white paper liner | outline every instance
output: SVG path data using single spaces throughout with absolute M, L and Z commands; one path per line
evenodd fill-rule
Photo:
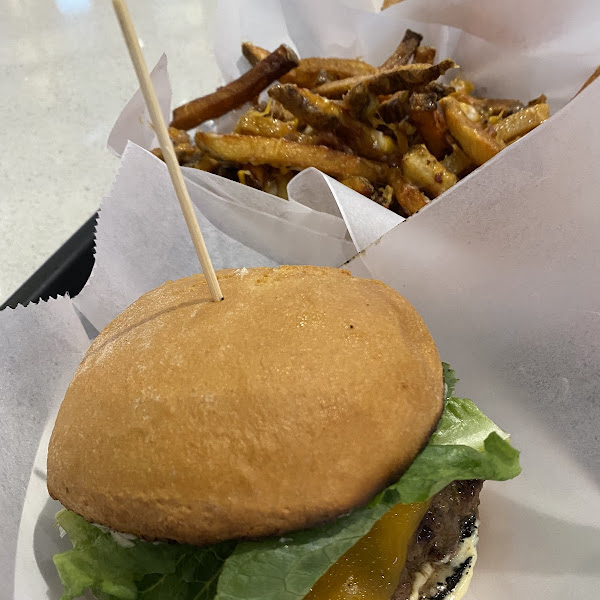
M 600 584 L 600 437 L 600 277 L 600 205 L 598 201 L 600 145 L 588 143 L 600 136 L 600 122 L 591 118 L 600 102 L 600 82 L 596 82 L 564 109 L 560 116 L 537 129 L 502 157 L 488 163 L 468 181 L 451 189 L 440 203 L 407 220 L 347 265 L 358 274 L 370 273 L 403 293 L 420 311 L 434 335 L 441 355 L 451 362 L 460 377 L 459 392 L 474 399 L 484 412 L 510 430 L 513 442 L 522 452 L 523 475 L 506 484 L 487 484 L 482 503 L 482 534 L 479 564 L 472 585 L 472 598 L 596 598 Z
M 455 366 L 461 378 L 460 392 L 470 396 L 513 435 L 514 443 L 523 450 L 524 475 L 509 483 L 488 485 L 484 494 L 481 553 L 471 595 L 492 600 L 526 597 L 556 600 L 568 597 L 595 597 L 599 584 L 600 548 L 598 442 L 597 436 L 600 359 L 598 347 L 600 303 L 597 269 L 600 259 L 598 191 L 600 85 L 596 83 L 557 116 L 453 188 L 439 201 L 400 225 L 350 264 L 353 271 L 367 276 L 370 271 L 409 297 L 426 318 L 444 358 Z M 598 9 L 593 1 L 504 2 L 501 8 L 489 0 L 407 0 L 382 15 L 359 11 L 360 1 L 299 3 L 222 1 L 218 17 L 223 28 L 217 55 L 228 79 L 239 74 L 239 43 L 246 38 L 270 48 L 288 40 L 304 55 L 361 55 L 376 64 L 385 59 L 407 25 L 426 34 L 426 43 L 438 44 L 441 56 L 453 56 L 488 94 L 529 98 L 546 91 L 554 108 L 564 105 L 594 68 L 600 51 L 597 39 Z M 53 413 L 89 341 L 72 302 L 64 298 L 0 314 L 0 398 L 1 429 L 0 484 L 0 598 L 58 598 L 59 590 L 48 556 L 61 542 L 50 518 L 54 508 L 44 494 L 43 473 L 46 439 L 39 445 L 35 472 L 29 474 L 43 429 L 48 435 Z M 188 174 L 190 188 L 214 262 L 220 266 L 297 262 L 338 264 L 398 223 L 329 179 L 310 171 L 292 182 L 297 202 L 282 203 L 231 182 L 223 183 L 199 173 Z M 129 146 L 114 187 L 102 208 L 98 230 L 97 260 L 92 279 L 75 304 L 99 328 L 138 295 L 165 280 L 199 270 L 162 165 L 138 147 Z M 121 153 L 129 137 L 150 148 L 149 130 L 139 139 L 135 122 L 145 124 L 138 100 L 110 140 Z M 417 24 L 409 20 L 460 26 L 486 42 L 445 27 Z M 28 480 L 30 489 L 22 518 L 16 569 L 18 525 Z M 154 76 L 169 82 L 162 62 Z

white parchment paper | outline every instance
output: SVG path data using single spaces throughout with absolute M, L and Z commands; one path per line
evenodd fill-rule
M 600 260 L 598 190 L 600 85 L 596 83 L 550 121 L 467 178 L 418 215 L 404 223 L 311 169 L 291 182 L 289 203 L 201 172 L 186 172 L 186 178 L 215 265 L 242 266 L 283 263 L 342 264 L 357 251 L 369 246 L 350 266 L 355 273 L 379 277 L 409 297 L 425 316 L 444 358 L 454 364 L 462 380 L 459 387 L 512 434 L 515 444 L 523 450 L 524 474 L 511 483 L 487 485 L 482 512 L 481 558 L 469 596 L 497 600 L 508 598 L 594 598 L 599 585 L 600 543 L 598 437 L 600 382 L 600 295 L 597 271 Z M 64 298 L 0 314 L 0 579 L 0 598 L 57 600 L 60 594 L 50 555 L 62 547 L 52 523 L 53 504 L 45 494 L 45 450 L 54 412 L 89 341 L 82 321 L 90 332 L 103 326 L 138 295 L 162 282 L 199 270 L 163 165 L 128 138 L 147 148 L 153 143 L 138 99 L 134 99 L 111 135 L 111 146 L 124 157 L 112 191 L 103 203 L 98 226 L 97 261 L 91 280 L 74 302 Z M 245 68 L 239 57 L 239 42 L 248 39 L 270 48 L 286 40 L 303 55 L 361 56 L 377 64 L 391 52 L 407 25 L 426 34 L 426 43 L 439 45 L 440 57 L 453 56 L 486 94 L 527 99 L 545 91 L 554 109 L 564 106 L 595 67 L 600 53 L 598 6 L 591 1 L 503 2 L 501 7 L 490 0 L 408 0 L 380 15 L 360 0 L 319 1 L 229 0 L 220 3 L 217 56 L 227 79 Z M 164 83 L 163 110 L 171 94 L 164 60 L 153 75 Z
M 358 275 L 367 272 L 395 287 L 416 305 L 434 334 L 441 355 L 451 362 L 461 378 L 459 392 L 474 399 L 485 412 L 510 430 L 514 444 L 522 451 L 523 475 L 507 484 L 489 484 L 483 498 L 480 558 L 469 597 L 499 600 L 506 598 L 597 598 L 600 587 L 600 348 L 600 202 L 599 144 L 600 124 L 592 117 L 600 103 L 600 82 L 594 83 L 563 110 L 559 117 L 540 127 L 503 157 L 487 164 L 475 175 L 450 190 L 443 202 L 428 208 L 394 229 L 348 264 Z

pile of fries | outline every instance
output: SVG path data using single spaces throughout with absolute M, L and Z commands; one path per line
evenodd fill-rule
M 450 58 L 435 63 L 436 48 L 421 45 L 422 35 L 408 29 L 396 50 L 382 65 L 377 67 L 356 59 L 326 58 L 299 58 L 284 44 L 272 52 L 248 43 L 242 44 L 242 51 L 252 68 L 238 79 L 210 94 L 175 109 L 170 132 L 180 164 L 212 172 L 287 199 L 287 184 L 296 173 L 308 167 L 315 167 L 376 202 L 405 216 L 412 215 L 463 177 L 548 118 L 549 108 L 543 95 L 525 105 L 517 100 L 481 98 L 473 95 L 474 85 L 460 76 L 444 83 L 445 72 L 458 67 Z M 219 134 L 196 131 L 193 145 L 187 131 L 243 105 L 248 102 L 253 104 L 240 118 L 232 133 Z M 258 95 L 268 87 L 268 101 L 259 102 Z M 161 158 L 160 149 L 154 151 Z

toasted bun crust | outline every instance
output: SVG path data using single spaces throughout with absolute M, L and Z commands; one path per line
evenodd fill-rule
M 168 282 L 137 300 L 101 332 L 84 358 L 62 402 L 50 443 L 48 457 L 48 488 L 51 496 L 92 522 L 147 538 L 169 539 L 200 545 L 228 539 L 273 535 L 319 524 L 365 503 L 407 469 L 434 429 L 443 409 L 442 365 L 433 341 L 422 319 L 405 299 L 380 282 L 355 278 L 343 270 L 312 267 L 282 267 L 220 272 L 218 276 L 226 300 L 212 303 L 202 275 Z

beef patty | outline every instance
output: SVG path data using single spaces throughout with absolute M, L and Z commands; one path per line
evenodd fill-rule
M 456 551 L 459 541 L 471 535 L 478 515 L 479 495 L 483 482 L 479 480 L 454 481 L 433 497 L 431 505 L 420 524 L 409 547 L 406 561 L 397 587 L 391 600 L 408 600 L 411 593 L 414 575 L 425 563 L 436 563 Z

